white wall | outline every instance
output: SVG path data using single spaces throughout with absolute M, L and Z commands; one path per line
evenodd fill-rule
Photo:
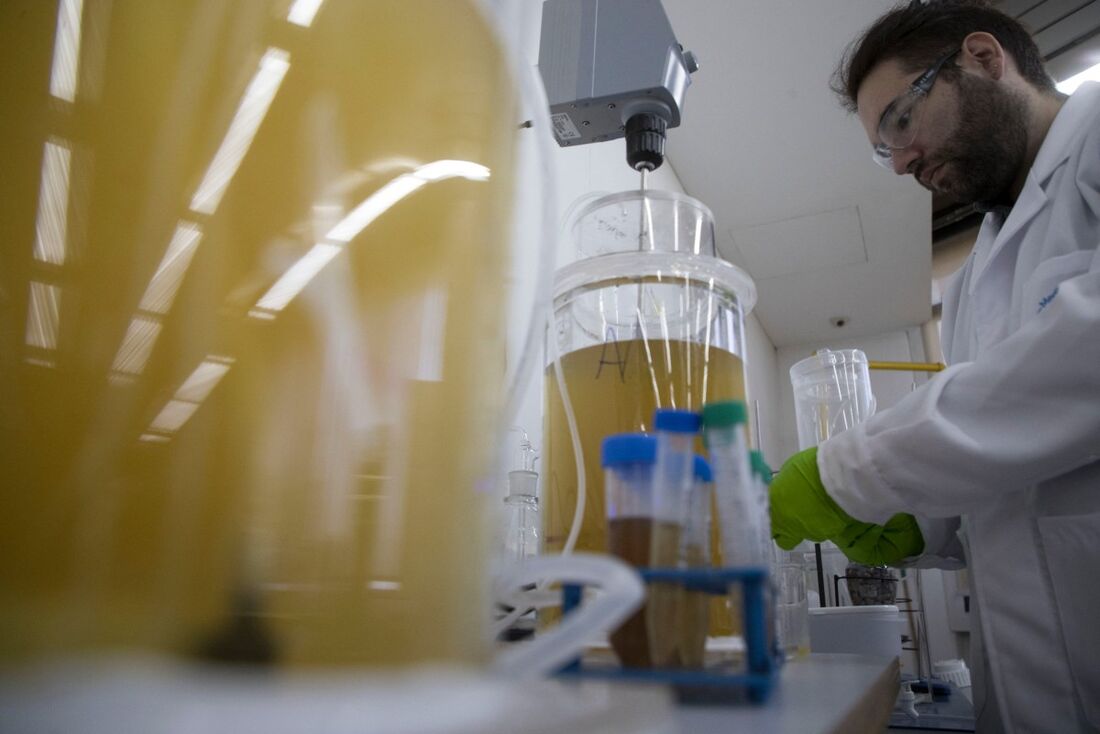
M 767 463 L 774 469 L 778 468 L 786 457 L 779 441 L 779 429 L 781 422 L 779 399 L 779 376 L 777 351 L 757 318 L 750 313 L 745 323 L 748 359 L 746 366 L 747 391 L 750 404 L 750 414 L 757 448 L 761 450 Z M 759 436 L 755 437 L 756 426 L 759 426 Z

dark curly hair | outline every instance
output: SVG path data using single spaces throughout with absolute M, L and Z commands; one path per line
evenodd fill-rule
M 1022 76 L 1039 91 L 1054 93 L 1055 84 L 1043 67 L 1042 56 L 1028 31 L 1016 20 L 993 8 L 984 0 L 913 0 L 906 5 L 896 7 L 882 16 L 848 47 L 832 79 L 831 87 L 849 111 L 855 111 L 858 91 L 869 72 L 882 61 L 894 59 L 908 72 L 920 71 L 960 46 L 967 35 L 974 32 L 991 33 L 1014 60 Z M 958 68 L 949 63 L 940 74 L 947 79 L 957 79 Z

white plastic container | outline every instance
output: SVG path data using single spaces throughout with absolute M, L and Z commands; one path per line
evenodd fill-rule
M 847 653 L 891 657 L 900 656 L 903 620 L 896 605 L 870 605 L 841 607 L 817 608 L 809 610 L 811 649 L 812 653 Z

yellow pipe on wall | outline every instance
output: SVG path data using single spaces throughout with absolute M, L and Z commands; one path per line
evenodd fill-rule
M 869 369 L 874 370 L 910 371 L 919 372 L 937 372 L 942 371 L 946 366 L 942 363 L 924 363 L 908 362 L 876 361 L 870 360 L 868 363 Z

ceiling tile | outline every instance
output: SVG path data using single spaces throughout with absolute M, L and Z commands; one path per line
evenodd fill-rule
M 749 271 L 757 280 L 762 280 L 810 272 L 838 266 L 848 266 L 869 261 L 857 205 L 735 230 L 730 233 L 735 245 L 742 255 Z

